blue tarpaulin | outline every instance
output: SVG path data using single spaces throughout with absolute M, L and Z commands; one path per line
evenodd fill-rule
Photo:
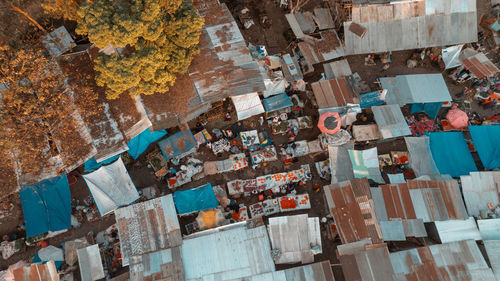
M 94 157 L 88 160 L 84 163 L 84 171 L 86 172 L 90 172 L 96 170 L 102 166 L 102 165 L 106 165 L 111 163 L 113 162 L 120 157 L 120 154 L 119 154 L 100 162 L 97 162 Z
M 441 102 L 437 102 L 433 103 L 418 103 L 410 104 L 410 107 L 411 113 L 424 112 L 432 119 L 436 118 L 440 109 L 441 108 L 443 103 Z
M 183 156 L 193 149 L 197 144 L 197 142 L 190 130 L 180 131 L 159 142 L 158 143 L 163 155 L 168 160 L 175 157 Z
M 148 147 L 150 144 L 155 142 L 160 139 L 168 133 L 164 130 L 161 130 L 153 132 L 148 128 L 127 143 L 129 148 L 128 152 L 132 157 L 133 159 L 137 159 Z
M 57 231 L 71 228 L 71 198 L 68 180 L 65 174 L 64 175 L 45 180 L 38 183 L 26 185 L 20 190 L 20 194 L 23 212 L 26 225 L 26 231 L 27 237 L 31 237 L 51 231 Z
M 375 92 L 371 92 L 364 94 L 360 95 L 360 107 L 363 108 L 370 108 L 373 106 L 381 105 L 385 103 L 385 101 L 381 99 L 381 93 L 378 91 L 373 91 Z
M 220 205 L 210 183 L 206 185 L 192 189 L 183 191 L 178 191 L 174 192 L 174 201 L 179 215 L 186 214 L 214 208 Z
M 293 106 L 293 104 L 291 100 L 286 93 L 282 93 L 265 99 L 262 102 L 264 106 L 266 112 L 273 112 L 275 111 Z
M 481 126 L 469 126 L 469 130 L 477 152 L 485 169 L 494 169 L 500 167 L 500 125 L 485 125 Z
M 464 139 L 462 132 L 437 132 L 433 133 L 429 133 L 430 139 L 430 146 L 432 155 L 440 173 L 441 174 L 448 174 L 454 177 L 458 177 L 462 175 L 467 175 L 472 171 L 477 171 L 477 168 L 467 145 Z

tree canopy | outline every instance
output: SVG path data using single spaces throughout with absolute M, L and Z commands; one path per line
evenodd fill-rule
M 111 99 L 117 98 L 121 93 L 128 92 L 134 96 L 142 94 L 164 93 L 175 83 L 176 74 L 185 73 L 193 58 L 197 54 L 199 38 L 203 24 L 203 20 L 198 14 L 190 0 L 97 0 L 83 3 L 78 12 L 80 17 L 77 32 L 88 35 L 89 40 L 99 48 L 104 48 L 111 45 L 115 48 L 125 48 L 119 53 L 108 55 L 100 53 L 94 61 L 96 73 L 97 84 L 106 87 L 106 96 Z

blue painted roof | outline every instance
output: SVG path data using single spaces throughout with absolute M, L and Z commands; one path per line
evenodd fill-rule
M 293 106 L 293 104 L 291 100 L 287 95 L 286 93 L 282 93 L 265 99 L 262 102 L 266 111 L 267 112 L 271 112 Z

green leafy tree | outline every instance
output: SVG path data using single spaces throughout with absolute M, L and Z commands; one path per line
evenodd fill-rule
M 92 3 L 83 3 L 78 12 L 81 18 L 76 32 L 87 34 L 90 41 L 100 48 L 110 46 L 124 48 L 121 54 L 108 55 L 100 53 L 94 61 L 98 85 L 106 87 L 107 98 L 114 99 L 126 91 L 133 96 L 167 92 L 175 82 L 176 74 L 185 73 L 193 58 L 198 52 L 199 37 L 204 22 L 192 5 L 191 1 L 173 0 L 97 0 Z

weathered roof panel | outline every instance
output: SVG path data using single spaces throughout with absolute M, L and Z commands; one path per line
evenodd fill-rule
M 379 130 L 384 139 L 397 137 L 411 135 L 411 132 L 399 106 L 395 104 L 389 105 L 373 106 L 372 109 L 376 123 L 377 123 Z
M 189 68 L 188 72 L 195 85 L 196 91 L 204 103 L 216 101 L 229 96 L 245 94 L 253 92 L 259 92 L 265 90 L 264 80 L 260 72 L 258 63 L 253 60 L 247 47 L 244 39 L 233 17 L 225 4 L 220 4 L 215 0 L 208 1 L 195 1 L 194 4 L 198 9 L 201 16 L 205 18 L 205 26 L 200 37 L 200 54 L 194 58 Z
M 51 260 L 44 264 L 32 264 L 29 266 L 18 268 L 13 271 L 14 280 L 17 281 L 60 281 L 59 276 L 53 260 Z
M 132 257 L 130 260 L 130 281 L 148 280 L 155 281 L 167 280 L 184 281 L 185 279 L 180 247 L 174 247 L 172 248 L 166 249 L 142 255 Z
M 438 221 L 434 221 L 441 243 L 447 243 L 452 242 L 472 239 L 477 240 L 481 240 L 481 236 L 477 227 L 474 219 L 472 217 L 466 220 L 456 220 Z
M 319 246 L 321 252 L 321 235 L 319 229 L 319 218 L 309 218 L 307 214 L 303 214 L 301 215 L 289 216 L 269 218 L 268 232 L 272 247 L 280 250 L 280 255 L 275 262 L 277 264 L 302 262 L 303 264 L 314 262 L 314 254 L 311 249 L 312 246 Z
M 346 76 L 352 75 L 352 72 L 348 62 L 345 58 L 341 60 L 336 61 L 329 63 L 327 63 L 323 64 L 324 69 L 326 78 L 329 79 L 340 78 Z
M 393 2 L 383 5 L 352 6 L 352 21 L 344 23 L 346 54 L 355 54 L 372 53 L 439 46 L 473 42 L 477 41 L 477 22 L 475 0 L 461 0 L 457 1 L 447 0 L 424 0 L 426 1 L 398 2 Z M 367 30 L 362 38 L 357 35 L 349 28 L 352 23 L 359 23 Z
M 500 280 L 500 240 L 485 240 L 484 242 L 487 255 L 491 265 L 491 267 L 496 278 L 496 280 Z
M 238 280 L 265 273 L 275 271 L 275 266 L 270 254 L 271 248 L 265 225 L 253 228 L 247 228 L 246 223 L 239 223 L 223 227 L 198 233 L 185 239 L 181 248 L 182 259 L 184 264 L 185 276 L 187 281 L 210 280 L 217 280 L 221 281 Z
M 338 78 L 316 82 L 311 84 L 316 101 L 320 109 L 325 108 L 329 108 L 345 106 L 349 103 L 359 103 L 359 97 L 350 84 L 347 79 L 343 78 Z
M 500 218 L 497 218 L 493 219 L 485 219 L 477 220 L 477 224 L 482 238 L 482 240 L 500 240 Z
M 168 195 L 114 210 L 120 241 L 122 257 L 124 266 L 128 265 L 131 257 L 158 250 L 178 246 L 182 244 L 182 237 L 175 207 L 172 194 Z
M 382 242 L 382 232 L 376 217 L 371 197 L 369 184 L 367 178 L 362 178 L 329 185 L 324 187 L 325 196 L 327 201 L 327 205 L 336 223 L 342 243 L 349 243 L 361 240 L 365 238 L 371 238 L 372 242 L 377 243 Z
M 96 244 L 83 248 L 77 249 L 78 261 L 79 265 L 79 269 L 81 276 L 81 281 L 92 281 L 99 280 L 105 277 L 99 247 L 97 244 Z
M 488 59 L 484 53 L 477 53 L 477 54 L 467 58 L 461 60 L 467 69 L 469 69 L 476 78 L 482 78 L 492 76 L 499 72 L 500 70 Z
M 468 214 L 475 217 L 479 217 L 483 211 L 483 213 L 488 211 L 488 202 L 496 206 L 500 203 L 499 196 L 499 192 L 500 192 L 498 184 L 500 181 L 500 172 L 471 172 L 469 176 L 461 176 L 462 188 L 465 204 L 467 207 Z

